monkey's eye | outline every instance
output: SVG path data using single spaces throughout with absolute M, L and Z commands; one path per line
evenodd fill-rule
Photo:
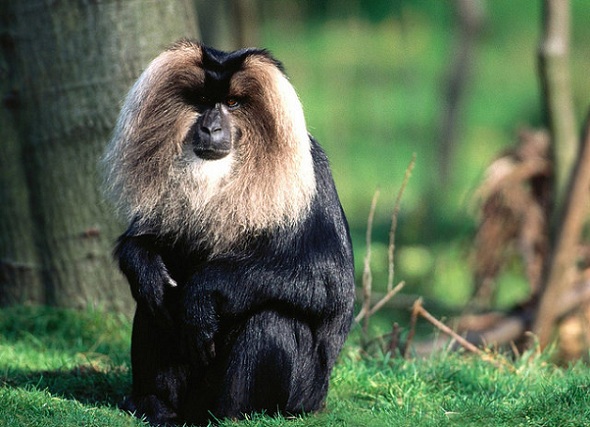
M 231 98 L 231 97 L 226 99 L 226 105 L 231 109 L 235 109 L 239 107 L 240 106 L 240 102 L 235 98 Z

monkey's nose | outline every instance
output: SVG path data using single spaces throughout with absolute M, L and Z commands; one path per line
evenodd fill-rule
M 197 130 L 193 140 L 193 148 L 197 156 L 203 159 L 210 160 L 219 159 L 226 156 L 230 153 L 232 147 L 231 128 L 227 119 L 219 108 L 213 108 L 204 112 L 197 123 Z
M 222 132 L 222 117 L 220 111 L 216 108 L 205 111 L 202 119 L 200 129 L 204 134 L 212 135 L 216 132 Z
M 200 131 L 208 135 L 212 136 L 216 133 L 218 133 L 222 131 L 222 130 L 221 126 L 215 126 L 217 127 L 209 126 L 201 126 Z

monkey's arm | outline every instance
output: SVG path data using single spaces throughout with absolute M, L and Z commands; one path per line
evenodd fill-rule
M 150 235 L 137 235 L 127 232 L 119 238 L 115 251 L 115 257 L 118 261 L 121 270 L 128 280 L 132 294 L 138 304 L 146 308 L 154 315 L 163 315 L 167 320 L 169 316 L 163 305 L 164 299 L 164 291 L 167 286 L 175 287 L 176 283 L 169 274 L 162 258 L 154 244 L 154 237 Z
M 190 301 L 203 301 L 203 299 L 213 299 L 215 307 L 220 315 L 228 314 L 239 315 L 257 311 L 264 307 L 274 306 L 278 309 L 293 310 L 311 316 L 321 316 L 327 304 L 327 288 L 332 286 L 334 280 L 322 277 L 327 273 L 319 271 L 315 272 L 303 267 L 298 267 L 291 270 L 262 265 L 240 266 L 236 269 L 236 264 L 216 263 L 198 274 L 194 281 L 187 286 L 186 291 L 189 295 L 185 300 Z

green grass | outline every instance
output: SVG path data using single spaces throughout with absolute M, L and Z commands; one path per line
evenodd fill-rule
M 308 427 L 315 426 L 434 426 L 581 426 L 590 424 L 590 369 L 581 363 L 564 369 L 547 362 L 546 357 L 528 354 L 512 363 L 498 354 L 494 357 L 503 365 L 499 367 L 479 358 L 458 353 L 440 353 L 426 359 L 405 360 L 384 355 L 376 357 L 360 357 L 354 333 L 349 340 L 333 374 L 326 410 L 321 413 L 290 419 L 257 415 L 243 422 L 222 421 L 221 426 L 251 427 L 274 426 Z M 117 409 L 116 405 L 130 389 L 129 341 L 131 324 L 123 318 L 95 311 L 80 312 L 45 308 L 18 307 L 0 310 L 0 426 L 76 427 L 81 426 L 139 426 L 147 424 Z

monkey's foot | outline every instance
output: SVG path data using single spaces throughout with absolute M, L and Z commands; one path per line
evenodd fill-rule
M 120 409 L 124 410 L 131 413 L 138 418 L 146 418 L 152 425 L 159 426 L 175 426 L 178 418 L 176 412 L 155 395 L 147 395 L 145 396 L 132 396 L 128 397 L 119 405 Z

